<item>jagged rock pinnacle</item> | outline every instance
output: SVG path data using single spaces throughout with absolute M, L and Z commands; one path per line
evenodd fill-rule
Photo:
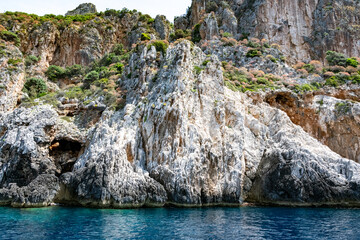
M 96 13 L 97 11 L 96 6 L 94 4 L 90 3 L 82 3 L 84 4 L 80 4 L 76 9 L 69 11 L 65 14 L 66 16 L 71 15 L 83 15 L 91 13 Z

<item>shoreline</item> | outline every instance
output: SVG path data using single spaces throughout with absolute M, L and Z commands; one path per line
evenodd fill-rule
M 317 208 L 340 209 L 360 209 L 360 203 L 295 203 L 281 202 L 271 203 L 267 202 L 261 203 L 246 202 L 241 204 L 227 203 L 212 204 L 192 205 L 188 205 L 175 203 L 171 202 L 168 202 L 160 206 L 146 204 L 139 206 L 135 207 L 135 206 L 124 205 L 120 207 L 102 206 L 93 206 L 89 205 L 87 206 L 79 204 L 67 204 L 53 203 L 46 206 L 42 206 L 38 204 L 35 204 L 31 206 L 22 206 L 15 204 L 0 204 L 0 207 L 10 208 L 17 209 L 35 209 L 56 207 L 67 208 L 73 208 L 96 209 L 123 210 L 138 209 L 150 209 L 161 208 L 190 209 L 213 208 L 236 208 L 257 207 L 261 207 L 278 208 L 276 207 L 285 208 Z

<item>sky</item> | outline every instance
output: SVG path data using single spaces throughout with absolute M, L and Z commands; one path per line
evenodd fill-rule
M 96 5 L 98 11 L 105 11 L 107 8 L 112 9 L 120 10 L 125 7 L 131 10 L 136 9 L 144 14 L 148 14 L 153 17 L 159 14 L 165 15 L 169 21 L 173 21 L 174 17 L 182 15 L 186 13 L 186 9 L 190 6 L 191 0 L 116 0 L 0 0 L 0 13 L 7 11 L 19 11 L 29 13 L 34 13 L 38 15 L 52 14 L 63 15 L 69 10 L 73 10 L 80 4 L 86 2 L 90 2 Z

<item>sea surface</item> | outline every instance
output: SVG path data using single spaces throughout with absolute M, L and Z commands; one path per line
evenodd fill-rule
M 231 208 L 203 208 L 187 209 L 169 208 L 147 209 L 117 210 L 104 210 L 80 208 L 55 207 L 36 209 L 16 209 L 0 207 L 0 239 L 25 239 L 29 240 L 36 239 L 360 239 L 360 209 L 297 208 L 253 207 Z

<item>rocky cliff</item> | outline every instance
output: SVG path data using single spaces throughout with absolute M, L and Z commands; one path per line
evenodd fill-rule
M 152 18 L 136 11 L 112 10 L 98 14 L 94 5 L 85 4 L 63 16 L 46 15 L 42 17 L 20 13 L 0 13 L 1 35 L 0 60 L 0 204 L 18 207 L 38 207 L 59 204 L 105 208 L 120 208 L 173 205 L 178 206 L 204 206 L 223 205 L 240 206 L 247 203 L 301 206 L 360 206 L 359 94 L 360 70 L 357 51 L 346 52 L 350 57 L 334 52 L 326 53 L 327 62 L 310 61 L 292 66 L 286 57 L 290 48 L 295 59 L 303 62 L 313 54 L 311 44 L 316 44 L 316 40 L 296 45 L 293 38 L 302 39 L 303 34 L 313 34 L 312 28 L 322 1 L 295 3 L 256 1 L 219 2 L 215 1 L 194 1 L 187 15 L 176 19 L 174 28 L 163 15 Z M 243 27 L 250 27 L 253 34 L 273 29 L 266 27 L 270 23 L 275 24 L 274 16 L 285 17 L 295 13 L 300 27 L 290 26 L 289 33 L 281 34 L 277 29 L 276 38 L 260 40 L 240 33 Z M 337 42 L 326 48 L 344 51 Z M 357 2 L 344 3 L 357 9 Z M 336 9 L 327 9 L 333 14 L 338 14 Z M 348 12 L 349 19 L 358 20 Z M 238 24 L 247 21 L 252 24 Z
M 280 45 L 284 54 L 291 60 L 296 62 L 296 60 L 325 59 L 326 51 L 332 50 L 344 53 L 349 56 L 358 56 L 360 51 L 359 44 L 360 21 L 359 16 L 360 6 L 358 1 L 340 1 L 327 0 L 321 1 L 317 0 L 313 1 L 298 1 L 270 0 L 231 0 L 223 1 L 213 0 L 209 1 L 201 0 L 193 0 L 191 7 L 187 15 L 175 19 L 175 26 L 180 29 L 192 28 L 194 25 L 199 24 L 204 28 L 211 29 L 210 32 L 218 29 L 224 33 L 229 33 L 238 39 L 249 35 L 260 39 L 265 38 L 272 42 Z M 213 24 L 209 24 L 207 19 L 211 16 L 211 12 L 215 13 L 216 19 Z M 219 32 L 210 36 L 220 36 Z

